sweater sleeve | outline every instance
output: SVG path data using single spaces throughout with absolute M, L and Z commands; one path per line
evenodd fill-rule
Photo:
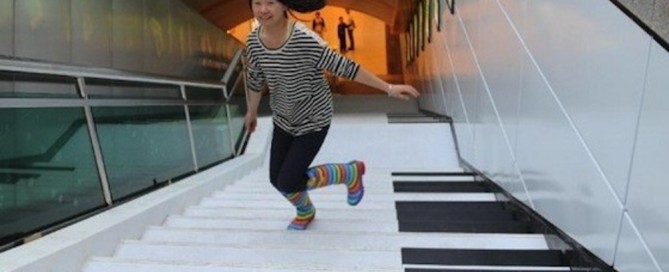
M 259 92 L 262 90 L 266 80 L 265 76 L 261 69 L 258 65 L 256 58 L 249 54 L 248 58 L 248 62 L 246 72 L 246 83 L 248 88 L 252 91 Z
M 340 77 L 344 77 L 348 79 L 353 80 L 357 74 L 360 67 L 360 65 L 353 61 L 338 53 L 326 46 L 323 46 L 323 50 L 316 64 L 317 68 L 327 70 Z

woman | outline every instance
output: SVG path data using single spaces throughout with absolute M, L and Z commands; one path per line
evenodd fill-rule
M 312 28 L 322 39 L 323 37 L 324 32 L 325 34 L 326 28 L 325 21 L 323 17 L 322 18 L 320 12 L 316 11 L 318 12 L 315 12 L 315 17 L 313 21 L 312 22 Z
M 302 24 L 293 21 L 288 18 L 289 9 L 301 12 L 311 12 L 322 8 L 325 4 L 325 0 L 248 0 L 254 15 L 260 25 L 249 34 L 246 53 L 248 58 L 247 81 L 249 89 L 249 103 L 245 119 L 246 129 L 251 133 L 255 130 L 257 123 L 257 112 L 262 90 L 266 84 L 270 92 L 270 105 L 273 112 L 273 133 L 270 154 L 270 180 L 273 186 L 296 207 L 297 215 L 288 226 L 288 230 L 304 230 L 315 217 L 315 209 L 306 191 L 334 184 L 345 184 L 349 190 L 347 200 L 350 205 L 358 205 L 364 194 L 362 176 L 365 171 L 365 164 L 359 160 L 347 163 L 327 164 L 309 167 L 322 145 L 327 134 L 333 114 L 332 96 L 330 88 L 324 76 L 324 69 L 336 74 L 385 91 L 392 97 L 407 99 L 418 96 L 418 92 L 412 87 L 407 85 L 391 85 L 378 78 L 352 61 L 331 50 L 321 38 Z

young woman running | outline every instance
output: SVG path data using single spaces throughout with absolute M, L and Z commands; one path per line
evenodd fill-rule
M 248 0 L 254 15 L 259 24 L 248 36 L 246 52 L 247 58 L 247 82 L 249 89 L 249 103 L 245 119 L 245 127 L 251 134 L 257 126 L 257 113 L 263 87 L 268 86 L 270 95 L 270 104 L 273 114 L 273 131 L 270 154 L 270 180 L 272 185 L 289 201 L 297 208 L 297 215 L 288 226 L 288 230 L 304 230 L 315 217 L 315 208 L 308 195 L 309 190 L 335 184 L 345 184 L 348 189 L 347 204 L 356 205 L 363 199 L 364 189 L 362 177 L 365 172 L 365 164 L 361 161 L 353 161 L 346 163 L 333 163 L 309 167 L 320 149 L 328 132 L 333 113 L 333 100 L 329 85 L 324 75 L 325 70 L 384 91 L 390 96 L 402 99 L 416 97 L 420 94 L 410 85 L 392 85 L 380 79 L 354 62 L 331 50 L 319 36 L 301 23 L 289 19 L 289 11 L 309 12 L 321 9 L 325 6 L 325 0 Z

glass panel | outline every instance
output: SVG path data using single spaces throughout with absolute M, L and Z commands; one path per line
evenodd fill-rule
M 243 135 L 245 131 L 244 124 L 244 118 L 246 111 L 246 97 L 239 95 L 237 95 L 232 97 L 229 103 L 231 118 L 233 135 L 235 138 L 235 148 L 237 151 L 242 143 L 243 145 Z M 240 94 L 244 94 L 243 92 L 239 93 Z
M 125 99 L 129 98 L 152 99 L 181 99 L 181 94 L 179 86 L 170 85 L 152 84 L 146 83 L 101 79 L 86 79 L 86 92 L 90 98 L 110 98 Z
M 117 200 L 156 186 L 161 185 L 169 180 L 178 179 L 194 171 L 194 167 L 183 106 L 156 106 L 154 107 L 135 107 L 93 108 L 93 113 L 113 199 Z
M 238 65 L 233 68 L 232 73 L 229 79 L 226 83 L 226 87 L 228 91 L 228 93 L 234 94 L 238 94 L 244 90 L 244 84 L 241 84 L 242 82 L 240 77 L 242 69 L 241 62 Z
M 18 73 L 0 72 L 0 98 L 76 98 L 80 97 L 77 90 L 76 79 L 68 77 L 45 75 L 41 75 Z
M 225 101 L 222 89 L 199 88 L 193 87 L 186 87 L 186 96 L 189 101 L 194 100 L 220 101 Z
M 233 154 L 230 139 L 230 135 L 225 105 L 213 105 L 211 106 L 190 106 L 189 109 L 191 120 L 196 153 L 199 166 L 202 168 L 225 159 L 230 158 Z
M 0 109 L 0 244 L 11 242 L 39 229 L 104 205 L 103 196 L 83 110 L 79 108 L 42 108 L 40 109 Z

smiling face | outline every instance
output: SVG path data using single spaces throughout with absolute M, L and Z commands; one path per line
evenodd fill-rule
M 267 26 L 280 25 L 286 20 L 287 20 L 286 16 L 287 8 L 282 3 L 277 0 L 251 0 L 251 6 L 254 16 L 257 20 L 262 26 Z

